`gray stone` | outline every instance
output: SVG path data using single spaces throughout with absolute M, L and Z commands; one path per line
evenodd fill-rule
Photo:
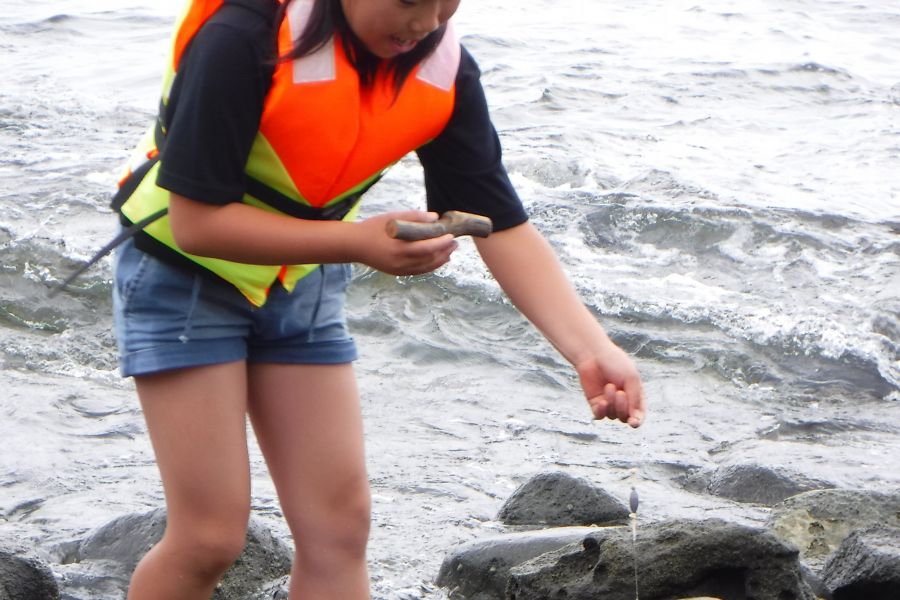
M 684 490 L 692 493 L 701 494 L 708 493 L 710 482 L 715 471 L 711 469 L 707 469 L 696 467 L 674 477 L 673 478 L 673 483 L 680 485 Z
M 166 527 L 166 510 L 161 508 L 144 513 L 134 513 L 119 517 L 96 529 L 72 548 L 69 555 L 64 558 L 63 563 L 109 560 L 119 564 L 123 570 L 130 575 L 143 555 L 148 551 L 161 539 Z
M 845 539 L 837 551 L 831 555 L 823 569 L 824 581 L 834 600 L 894 600 L 900 598 L 900 528 L 873 526 L 868 528 L 854 531 Z
M 832 488 L 832 484 L 811 479 L 803 475 L 782 469 L 749 464 L 740 464 L 720 467 L 711 476 L 707 489 L 710 494 L 739 502 L 760 504 L 770 506 L 798 494 L 813 490 Z
M 559 526 L 620 524 L 628 521 L 629 510 L 623 502 L 586 480 L 559 472 L 550 472 L 537 475 L 518 488 L 501 508 L 497 519 L 508 525 Z
M 161 539 L 166 523 L 166 511 L 162 508 L 145 513 L 122 516 L 99 528 L 79 542 L 69 545 L 61 562 L 65 565 L 63 583 L 64 590 L 76 598 L 89 591 L 94 595 L 85 597 L 111 597 L 116 593 L 124 597 L 134 568 L 146 552 Z M 251 518 L 248 528 L 246 546 L 233 566 L 228 569 L 213 594 L 213 600 L 245 600 L 268 583 L 291 572 L 292 552 L 285 543 L 273 536 L 269 530 L 255 519 Z
M 286 575 L 274 581 L 270 582 L 248 600 L 287 600 L 289 594 L 290 576 Z
M 451 598 L 465 598 L 469 600 L 502 600 L 510 569 L 515 566 L 542 554 L 581 540 L 596 529 L 587 527 L 562 527 L 551 529 L 505 534 L 463 545 L 447 555 L 440 568 L 436 581 L 437 585 L 448 589 Z
M 505 598 L 509 600 L 545 600 L 551 598 L 564 598 L 568 600 L 632 600 L 635 596 L 635 565 L 640 598 L 644 600 L 668 600 L 693 596 L 711 596 L 736 600 L 767 599 L 790 600 L 814 600 L 814 595 L 802 578 L 797 550 L 777 539 L 771 532 L 716 520 L 703 521 L 671 521 L 642 527 L 637 538 L 636 555 L 628 529 L 589 534 L 580 542 L 540 556 L 511 569 Z
M 47 564 L 25 550 L 11 545 L 0 546 L 0 600 L 59 600 L 59 591 L 57 583 L 52 572 Z
M 768 523 L 769 527 L 778 537 L 795 545 L 800 551 L 801 559 L 814 570 L 820 570 L 831 553 L 835 551 L 852 531 L 877 524 L 893 527 L 900 527 L 900 493 L 889 494 L 859 490 L 819 490 L 805 493 L 792 497 L 773 507 Z

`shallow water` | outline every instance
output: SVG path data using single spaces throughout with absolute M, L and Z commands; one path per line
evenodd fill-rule
M 541 470 L 560 469 L 592 479 L 628 501 L 630 468 L 638 468 L 642 519 L 710 515 L 758 523 L 767 511 L 683 491 L 674 481 L 688 469 L 746 462 L 791 469 L 845 487 L 885 490 L 900 486 L 900 236 L 900 39 L 900 8 L 893 2 L 787 0 L 740 3 L 539 1 L 520 5 L 487 0 L 463 2 L 457 26 L 479 63 L 510 173 L 536 224 L 554 245 L 578 290 L 617 341 L 638 357 L 653 412 L 637 432 L 607 423 L 591 423 L 572 371 L 504 299 L 466 241 L 449 266 L 428 277 L 394 278 L 357 267 L 348 313 L 363 356 L 357 367 L 362 387 L 374 504 L 371 562 L 377 599 L 442 598 L 431 582 L 448 548 L 501 530 L 495 513 L 516 486 Z M 46 291 L 113 235 L 116 225 L 106 206 L 123 161 L 152 116 L 166 37 L 177 3 L 128 0 L 0 1 L 0 254 L 0 416 L 0 533 L 29 542 L 52 559 L 54 546 L 125 512 L 158 506 L 163 499 L 131 383 L 118 378 L 110 322 L 108 259 L 87 273 L 68 292 L 49 298 Z M 422 206 L 421 170 L 408 158 L 368 195 L 365 212 Z M 264 465 L 254 449 L 254 512 L 287 536 Z

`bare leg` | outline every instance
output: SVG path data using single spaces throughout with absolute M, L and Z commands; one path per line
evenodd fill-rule
M 250 416 L 296 546 L 290 596 L 292 600 L 362 600 L 370 598 L 365 552 L 370 522 L 370 498 L 365 462 L 362 421 L 355 378 L 351 365 L 293 365 L 262 364 L 249 366 Z
M 250 507 L 249 464 L 246 435 L 246 368 L 243 362 L 179 370 L 136 378 L 137 388 L 162 479 L 167 504 L 167 526 L 163 538 L 139 563 L 132 577 L 128 600 L 205 600 L 210 597 L 219 578 L 238 556 L 244 546 Z

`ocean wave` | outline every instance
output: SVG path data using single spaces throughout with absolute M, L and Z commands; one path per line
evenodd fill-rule
M 710 347 L 726 356 L 731 353 L 721 345 L 729 341 L 743 348 L 741 352 L 771 366 L 760 369 L 792 375 L 794 382 L 813 388 L 819 371 L 833 373 L 848 386 L 858 385 L 869 393 L 883 396 L 900 387 L 900 375 L 895 350 L 884 342 L 898 316 L 893 308 L 899 300 L 890 283 L 898 277 L 897 242 L 890 228 L 837 215 L 817 214 L 795 210 L 676 205 L 631 196 L 584 210 L 581 242 L 570 240 L 562 245 L 567 264 L 573 265 L 579 289 L 599 314 L 654 328 L 676 339 L 696 337 L 697 351 Z M 657 340 L 659 358 L 679 356 L 680 346 Z M 859 288 L 876 285 L 880 291 L 875 295 L 859 295 Z M 736 354 L 728 363 L 741 364 L 748 362 Z
M 45 34 L 65 34 L 74 37 L 83 37 L 92 36 L 105 29 L 121 27 L 129 29 L 133 32 L 143 28 L 171 27 L 172 16 L 155 14 L 141 9 L 125 10 L 101 10 L 90 12 L 66 13 L 57 13 L 46 15 L 24 16 L 15 20 L 8 20 L 0 24 L 0 31 L 13 35 L 24 35 L 31 36 Z

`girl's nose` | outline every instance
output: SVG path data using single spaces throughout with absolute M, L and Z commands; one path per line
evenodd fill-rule
M 440 24 L 440 2 L 422 2 L 420 8 L 415 15 L 410 26 L 413 32 L 425 36 L 438 28 Z

